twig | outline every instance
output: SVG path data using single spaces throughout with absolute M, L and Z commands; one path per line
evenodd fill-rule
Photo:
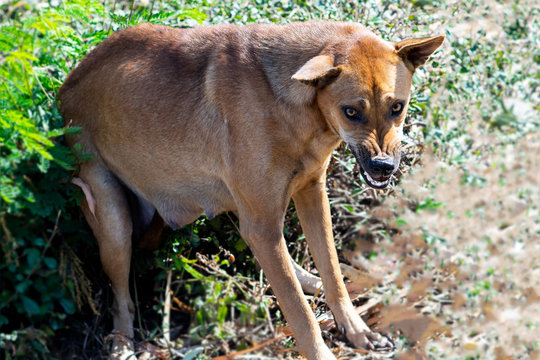
M 54 100 L 54 98 L 53 100 L 45 89 L 38 77 L 36 73 L 34 73 L 34 77 L 36 81 L 40 87 L 44 94 L 45 94 L 49 101 L 53 102 Z
M 198 348 L 203 348 L 201 349 L 209 348 L 222 342 L 223 340 L 220 339 L 202 344 L 198 344 L 193 346 L 187 347 L 182 348 L 181 350 L 177 350 L 173 348 L 171 348 L 171 353 L 176 356 L 179 357 L 183 358 L 189 351 L 194 350 Z
M 240 234 L 241 234 L 240 230 L 236 223 L 233 220 L 228 212 L 226 214 L 229 219 L 238 232 Z
M 240 351 L 226 355 L 216 357 L 211 360 L 231 360 L 240 355 L 246 354 L 255 351 L 264 347 L 272 343 L 280 340 L 286 337 L 284 336 L 286 335 L 281 335 L 277 337 L 272 339 L 270 339 L 265 341 L 250 348 Z
M 17 247 L 11 246 L 15 242 L 5 220 L 6 211 L 5 213 L 5 211 L 1 213 L 0 214 L 0 224 L 2 228 L 4 231 L 4 235 L 6 239 L 8 244 L 12 244 L 11 245 L 7 251 L 6 251 L 4 255 L 7 264 L 10 260 L 12 253 L 16 250 L 13 250 Z M 19 266 L 19 262 L 17 256 L 13 259 L 13 261 L 17 267 Z
M 3 80 L 3 84 L 5 88 L 7 93 L 11 99 L 12 103 L 14 104 L 17 109 L 17 110 L 21 111 L 21 109 L 18 105 L 18 103 L 13 96 L 13 95 L 9 89 L 9 88 L 7 85 L 7 83 L 8 79 L 2 76 L 0 76 L 4 81 Z
M 132 17 L 132 15 L 134 11 L 135 4 L 135 0 L 132 0 L 132 5 L 130 11 L 129 17 L 128 18 L 128 22 L 131 23 Z
M 276 334 L 275 329 L 272 323 L 271 315 L 269 311 L 268 306 L 265 306 L 264 308 L 267 319 L 267 322 L 271 332 L 274 337 Z
M 4 231 L 5 237 L 6 237 L 8 242 L 13 242 L 13 238 L 11 233 L 8 227 L 7 226 L 5 219 L 5 216 L 6 212 L 2 212 L 0 218 L 0 223 Z
M 172 272 L 169 268 L 167 271 L 167 276 L 165 294 L 164 314 L 162 323 L 163 333 L 164 339 L 168 346 L 170 343 L 170 323 L 171 301 L 171 286 Z
M 136 274 L 136 270 L 134 267 L 133 271 L 132 282 L 133 280 L 133 285 L 135 300 L 135 304 L 137 312 L 137 316 L 140 330 L 141 329 L 143 329 L 142 320 L 139 303 L 138 292 L 136 284 L 136 278 L 137 278 Z
M 259 279 L 260 297 L 262 297 L 264 295 L 265 289 L 263 285 L 263 271 L 262 268 L 259 272 Z
M 336 11 L 338 14 L 340 21 L 344 21 L 343 20 L 339 6 L 337 0 L 334 0 L 335 8 L 336 6 Z
M 150 22 L 152 14 L 154 7 L 155 0 L 152 0 L 151 8 L 148 15 L 147 20 L 149 22 Z
M 23 70 L 24 77 L 24 81 L 26 85 L 27 89 L 28 95 L 30 98 L 37 114 L 42 123 L 43 122 L 44 122 L 43 116 L 39 110 L 38 104 L 36 102 L 32 89 L 28 80 L 29 75 L 21 61 L 19 59 L 19 62 Z
M 487 87 L 485 85 L 481 75 L 476 66 L 472 58 L 472 54 L 469 48 L 467 50 L 469 57 L 470 62 L 472 65 L 483 89 L 485 93 L 487 91 Z
M 204 266 L 200 264 L 196 263 L 192 265 L 201 269 L 211 274 L 216 276 L 220 276 L 225 278 L 232 282 L 241 291 L 244 296 L 249 297 L 244 288 L 243 289 L 244 285 L 237 281 L 235 276 L 232 276 L 225 271 L 218 267 L 217 268 L 211 267 L 210 266 L 205 264 L 205 266 Z M 199 256 L 198 259 L 201 263 L 202 261 Z M 198 252 L 197 255 L 201 255 Z
M 117 2 L 117 0 L 114 0 L 112 9 L 111 14 L 114 15 L 115 13 L 116 6 Z M 107 30 L 107 32 L 111 32 L 110 31 L 112 27 L 113 20 L 111 18 L 111 21 Z

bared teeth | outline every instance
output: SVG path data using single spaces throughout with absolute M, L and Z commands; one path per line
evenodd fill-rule
M 389 179 L 384 180 L 382 181 L 378 181 L 374 179 L 365 171 L 364 170 L 364 174 L 366 178 L 372 185 L 380 187 L 382 186 L 386 186 L 387 182 L 388 184 Z

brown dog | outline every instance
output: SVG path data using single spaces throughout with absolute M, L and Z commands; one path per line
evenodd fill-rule
M 222 26 L 203 26 L 193 29 L 180 29 L 144 24 L 115 33 L 89 54 L 69 76 L 59 92 L 62 113 L 66 121 L 83 128 L 82 134 L 72 137 L 71 143 L 80 144 L 94 159 L 82 164 L 76 183 L 84 189 L 83 211 L 98 241 L 104 270 L 110 277 L 115 298 L 114 327 L 128 336 L 133 336 L 133 306 L 128 287 L 132 235 L 150 241 L 152 236 L 159 233 L 161 218 L 174 229 L 189 224 L 204 212 L 210 217 L 225 211 L 233 211 L 238 215 L 242 237 L 246 240 L 265 273 L 297 341 L 298 349 L 311 360 L 336 358 L 324 343 L 317 322 L 301 290 L 301 282 L 310 290 L 319 284 L 291 261 L 282 235 L 284 214 L 292 197 L 313 257 L 322 279 L 327 302 L 346 337 L 357 347 L 389 346 L 391 342 L 370 330 L 355 311 L 344 286 L 333 241 L 329 204 L 325 188 L 326 169 L 332 152 L 344 139 L 349 145 L 369 186 L 380 188 L 387 186 L 399 163 L 400 136 L 408 102 L 412 75 L 443 42 L 444 36 L 390 43 L 377 38 L 373 33 L 356 24 L 316 22 L 285 25 Z

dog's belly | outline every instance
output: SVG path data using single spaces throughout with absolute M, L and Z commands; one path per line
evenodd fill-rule
M 150 201 L 168 225 L 174 229 L 180 228 L 195 221 L 201 214 L 205 213 L 208 218 L 212 218 L 220 213 L 228 211 L 234 211 L 235 207 L 233 199 L 228 189 L 222 181 L 218 179 L 202 182 L 184 183 L 179 185 L 178 189 L 172 192 L 162 192 L 150 197 Z
M 177 229 L 191 223 L 204 213 L 210 218 L 225 211 L 235 211 L 236 207 L 232 195 L 221 176 L 222 171 L 217 160 L 201 152 L 197 152 L 192 149 L 186 148 L 188 141 L 178 136 L 178 141 L 168 148 L 163 148 L 155 144 L 143 142 L 146 152 L 140 152 L 138 157 L 131 156 L 133 152 L 129 145 L 137 142 L 137 138 L 122 143 L 102 141 L 107 139 L 100 138 L 99 152 L 107 167 L 134 193 L 139 197 L 144 214 L 152 214 L 145 217 L 145 226 L 149 223 L 153 215 L 153 207 L 157 210 L 159 214 L 170 227 Z

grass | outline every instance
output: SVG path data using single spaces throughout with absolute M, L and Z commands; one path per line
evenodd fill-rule
M 139 1 L 21 3 L 12 1 L 0 6 L 0 59 L 2 80 L 0 149 L 2 156 L 0 218 L 3 259 L 0 300 L 0 350 L 5 358 L 103 357 L 111 317 L 107 310 L 112 296 L 99 266 L 96 246 L 76 207 L 76 193 L 67 183 L 73 160 L 61 145 L 62 123 L 54 104 L 55 92 L 70 69 L 92 48 L 114 30 L 145 21 L 181 26 L 217 23 L 284 22 L 323 19 L 361 22 L 384 38 L 395 41 L 409 37 L 444 33 L 448 37 L 442 49 L 415 75 L 401 170 L 389 189 L 381 191 L 366 188 L 344 146 L 335 152 L 328 181 L 336 240 L 344 270 L 359 306 L 365 306 L 367 321 L 396 340 L 396 354 L 378 354 L 380 358 L 485 359 L 531 359 L 540 356 L 540 344 L 536 336 L 540 325 L 540 297 L 539 136 L 540 22 L 535 2 L 417 0 L 409 2 L 391 0 L 382 2 L 262 1 Z M 258 346 L 286 331 L 285 322 L 264 279 L 235 228 L 235 219 L 225 215 L 212 220 L 201 218 L 191 226 L 165 235 L 168 243 L 156 254 L 136 253 L 133 270 L 134 295 L 137 300 L 138 350 L 166 358 L 205 359 L 255 348 L 241 358 L 297 358 L 291 337 Z M 294 257 L 308 269 L 314 269 L 293 208 L 287 212 L 285 236 Z M 374 357 L 355 350 L 330 325 L 324 336 L 341 360 Z M 166 289 L 172 289 L 171 344 L 164 345 L 162 317 Z M 309 299 L 320 321 L 331 319 L 322 296 Z M 31 231 L 23 232 L 25 219 L 32 219 Z

